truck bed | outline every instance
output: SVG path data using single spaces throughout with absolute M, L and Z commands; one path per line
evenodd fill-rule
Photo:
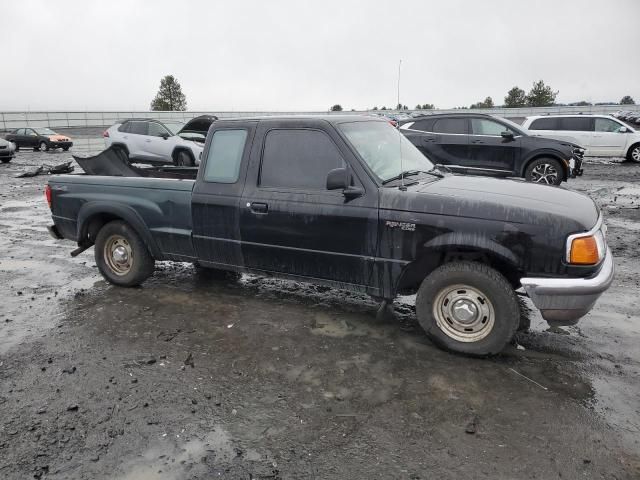
M 142 177 L 125 177 L 78 175 L 62 175 L 50 178 L 49 184 L 55 197 L 52 214 L 56 225 L 65 237 L 78 240 L 80 233 L 77 226 L 96 212 L 103 216 L 110 214 L 124 218 L 134 225 L 147 226 L 154 242 L 167 259 L 190 261 L 195 258 L 191 237 L 192 229 L 191 196 L 195 181 L 181 179 Z

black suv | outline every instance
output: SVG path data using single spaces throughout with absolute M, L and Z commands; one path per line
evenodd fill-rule
M 425 116 L 400 122 L 400 131 L 426 156 L 434 163 L 445 166 L 456 172 L 487 175 L 524 177 L 528 181 L 557 185 L 571 177 L 582 174 L 582 162 L 584 151 L 580 146 L 571 143 L 545 138 L 531 136 L 514 122 L 484 114 L 443 114 Z

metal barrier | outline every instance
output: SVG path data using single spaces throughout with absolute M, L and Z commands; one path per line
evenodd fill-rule
M 158 111 L 78 111 L 58 112 L 54 111 L 30 112 L 20 112 L 16 111 L 0 112 L 0 129 L 5 131 L 26 126 L 36 127 L 63 128 L 107 127 L 122 119 L 131 118 L 156 118 L 162 120 L 174 120 L 187 121 L 197 116 L 205 114 L 212 114 L 221 118 L 284 115 L 299 115 L 354 114 L 397 113 L 399 112 L 390 110 L 383 111 L 310 112 L 295 111 L 281 112 L 246 112 Z M 601 106 L 570 106 L 507 108 L 479 109 L 455 109 L 425 110 L 420 112 L 429 113 L 487 113 L 509 118 L 519 118 L 534 115 L 569 114 L 581 113 L 588 114 L 609 114 L 619 110 L 627 110 L 640 111 L 640 105 L 605 105 Z M 401 113 L 410 113 L 413 111 L 409 110 Z

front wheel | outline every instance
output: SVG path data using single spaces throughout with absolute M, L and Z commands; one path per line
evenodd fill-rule
M 69 149 L 69 147 L 63 147 L 63 149 L 62 147 L 63 151 L 68 151 Z
M 111 283 L 120 286 L 129 287 L 139 285 L 153 273 L 155 262 L 146 246 L 140 237 L 126 222 L 118 220 L 107 223 L 100 229 L 95 242 L 95 257 L 96 263 L 103 277 Z
M 640 143 L 632 146 L 629 150 L 627 154 L 627 160 L 631 161 L 640 162 Z
M 416 299 L 416 310 L 418 321 L 427 334 L 437 345 L 451 351 L 476 356 L 481 356 L 499 353 L 513 339 L 520 322 L 520 310 L 517 298 L 512 286 L 499 272 L 483 264 L 463 261 L 445 264 L 433 271 L 421 284 Z
M 525 172 L 525 179 L 530 182 L 554 185 L 560 185 L 563 179 L 563 170 L 559 161 L 551 158 L 539 158 L 530 163 Z
M 39 150 L 43 152 L 49 150 L 49 147 L 47 143 L 43 141 L 39 143 Z
M 11 158 L 3 158 L 1 159 L 0 160 L 3 163 L 9 163 L 11 160 Z

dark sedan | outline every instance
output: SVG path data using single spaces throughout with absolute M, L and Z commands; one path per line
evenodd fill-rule
M 572 176 L 582 175 L 582 160 L 584 149 L 571 143 L 545 138 L 531 136 L 516 124 L 507 120 L 488 115 L 476 114 L 443 114 L 416 118 L 400 122 L 400 131 L 426 156 L 433 162 L 458 172 L 486 175 L 523 177 L 529 181 L 558 185 Z
M 24 127 L 15 130 L 6 136 L 6 139 L 12 142 L 17 146 L 16 151 L 20 148 L 33 148 L 34 150 L 47 151 L 51 149 L 61 148 L 66 152 L 73 144 L 69 137 L 61 135 L 46 127 Z

